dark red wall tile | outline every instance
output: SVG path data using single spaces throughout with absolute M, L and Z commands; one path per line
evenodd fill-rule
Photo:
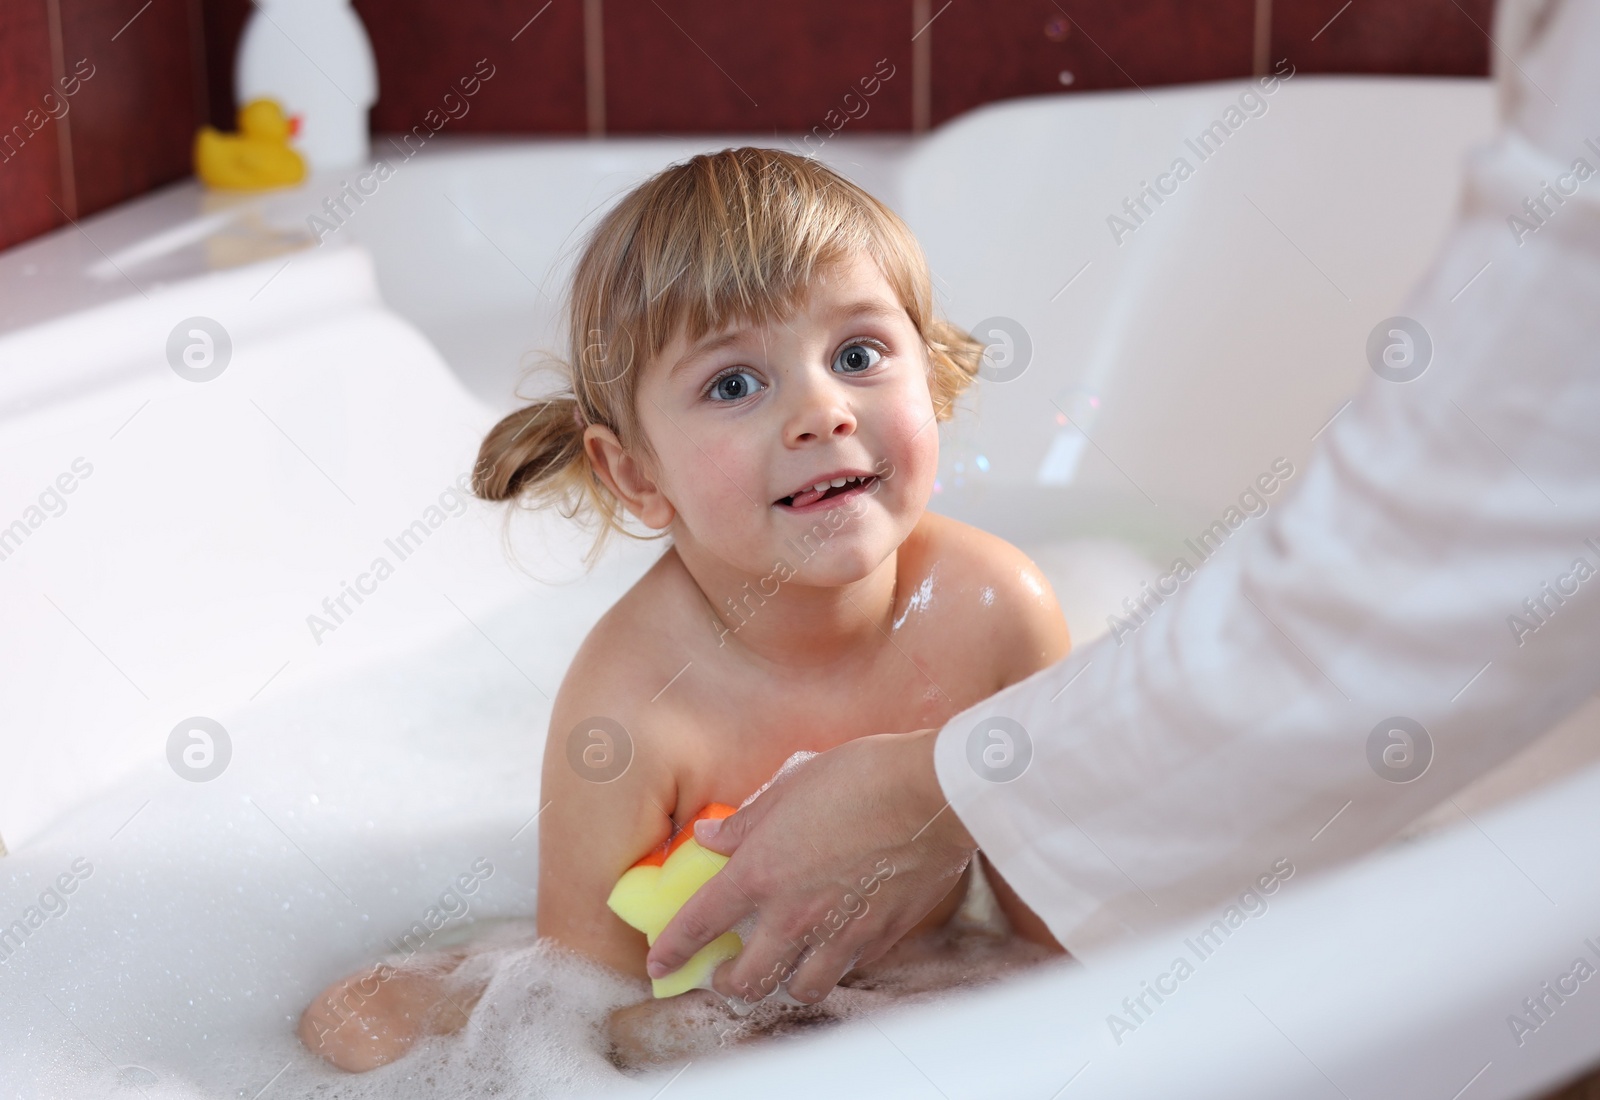
M 717 0 L 608 0 L 605 6 L 605 72 L 607 131 L 613 133 L 801 133 L 858 114 L 842 124 L 842 132 L 908 130 L 911 123 L 911 0 L 877 3 L 825 0 L 778 4 L 731 4 Z M 871 96 L 863 96 L 863 79 L 871 88 L 881 59 L 887 62 Z
M 1344 0 L 1275 0 L 1273 11 L 1273 58 L 1288 57 L 1299 71 L 1484 76 L 1488 71 L 1493 0 L 1416 0 L 1351 0 L 1347 8 Z
M 404 131 L 422 123 L 429 110 L 442 110 L 441 99 L 448 91 L 460 94 L 458 80 L 472 75 L 480 59 L 488 59 L 495 73 L 469 101 L 469 113 L 448 123 L 448 131 L 570 133 L 586 131 L 582 0 L 551 0 L 547 7 L 524 0 L 359 0 L 355 6 L 371 36 L 378 68 L 379 97 L 372 114 L 373 131 Z
M 67 70 L 85 58 L 95 74 L 69 102 L 68 126 L 48 122 L 0 165 L 0 248 L 61 224 L 53 200 L 84 215 L 188 175 L 194 128 L 202 118 L 232 129 L 234 55 L 252 0 L 21 0 L 0 0 L 0 33 L 6 61 L 0 72 L 0 127 L 18 126 L 53 84 L 48 11 L 59 3 Z M 734 5 L 707 0 L 606 0 L 603 15 L 607 133 L 799 133 L 842 120 L 847 131 L 906 131 L 912 126 L 912 0 L 868 4 L 826 0 L 779 5 Z M 1015 96 L 1244 77 L 1250 74 L 1256 0 L 1123 0 L 1114 6 L 1066 0 L 930 0 L 931 122 L 936 125 L 981 104 Z M 587 132 L 583 0 L 391 0 L 355 0 L 378 57 L 380 94 L 372 119 L 375 131 L 409 130 L 485 58 L 496 70 L 453 131 L 570 134 Z M 1492 0 L 1312 0 L 1275 0 L 1270 56 L 1290 58 L 1301 71 L 1481 75 L 1488 72 Z M 882 62 L 894 72 L 869 98 L 860 93 Z M 63 186 L 61 164 L 73 163 L 73 179 Z
M 0 67 L 0 250 L 65 223 L 51 202 L 68 205 L 62 193 L 59 151 L 59 124 L 51 116 L 43 96 L 53 92 L 52 105 L 64 103 L 70 118 L 73 100 L 61 98 L 61 89 L 54 84 L 46 0 L 7 0 L 0 4 L 0 42 L 5 62 Z
M 81 58 L 94 68 L 73 101 L 71 135 L 79 214 L 86 215 L 192 174 L 191 149 L 203 99 L 199 75 L 194 70 L 191 15 L 187 2 L 152 3 L 141 11 L 143 0 L 61 0 L 63 47 L 66 67 L 70 72 Z
M 203 0 L 205 62 L 210 124 L 224 131 L 237 130 L 237 105 L 234 94 L 235 57 L 245 23 L 252 9 L 251 0 Z
M 998 99 L 1055 92 L 1157 85 L 1243 77 L 1251 75 L 1255 0 L 1128 0 L 1112 5 L 1096 5 L 1084 0 L 963 0 L 948 7 L 932 24 L 932 125 L 937 125 L 960 113 Z

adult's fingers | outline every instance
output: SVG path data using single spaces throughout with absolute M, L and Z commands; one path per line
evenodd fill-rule
M 821 945 L 804 957 L 785 983 L 791 997 L 809 1004 L 822 1000 L 838 983 L 843 976 L 856 966 L 864 954 L 866 944 L 859 942 L 868 936 L 863 930 L 852 937 L 842 934 Z
M 755 910 L 755 902 L 738 886 L 734 876 L 738 873 L 733 860 L 695 893 L 671 919 L 647 954 L 647 972 L 652 979 L 662 977 L 678 969 L 703 947 L 728 930 L 743 917 Z
M 731 856 L 741 842 L 750 832 L 765 813 L 761 797 L 726 818 L 720 819 L 702 819 L 696 822 L 694 828 L 694 838 L 703 848 L 720 854 Z M 773 803 L 769 799 L 767 807 Z
M 814 1003 L 824 998 L 846 973 L 858 966 L 871 963 L 883 955 L 925 915 L 916 909 L 898 910 L 892 907 L 874 907 L 866 897 L 848 893 L 840 907 L 832 910 L 814 927 L 808 941 L 816 947 L 804 956 L 786 983 L 790 996 L 805 1003 Z M 853 899 L 855 908 L 847 908 Z
M 713 977 L 713 989 L 725 997 L 736 998 L 751 1007 L 773 993 L 794 973 L 795 963 L 805 950 L 805 944 L 768 927 L 758 926 L 737 957 L 722 964 Z

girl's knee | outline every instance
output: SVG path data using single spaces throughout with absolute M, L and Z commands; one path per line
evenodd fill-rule
M 299 1019 L 298 1035 L 305 1047 L 339 1069 L 362 1073 L 393 1061 L 404 1055 L 424 1030 L 432 1008 L 445 997 L 436 976 L 378 964 L 372 970 L 334 983 L 315 998 Z

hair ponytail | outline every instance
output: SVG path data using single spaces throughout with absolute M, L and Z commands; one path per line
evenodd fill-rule
M 555 508 L 565 517 L 598 526 L 596 541 L 584 560 L 592 566 L 603 550 L 610 529 L 621 529 L 623 515 L 620 503 L 596 477 L 585 454 L 583 439 L 587 422 L 574 395 L 560 393 L 510 413 L 493 426 L 481 445 L 471 482 L 473 494 L 487 501 L 512 501 L 530 509 Z
M 502 418 L 484 438 L 472 475 L 472 490 L 479 498 L 501 502 L 525 495 L 551 503 L 564 496 L 566 476 L 582 455 L 582 431 L 574 420 L 575 399 L 556 397 L 521 408 Z

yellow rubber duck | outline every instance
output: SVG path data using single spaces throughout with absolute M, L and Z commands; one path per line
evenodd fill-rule
M 279 103 L 263 97 L 244 105 L 238 112 L 239 134 L 226 134 L 206 125 L 197 132 L 194 147 L 195 174 L 212 189 L 259 190 L 291 185 L 300 182 L 306 175 L 305 161 L 289 144 L 289 138 L 298 131 L 299 119 L 286 117 Z

